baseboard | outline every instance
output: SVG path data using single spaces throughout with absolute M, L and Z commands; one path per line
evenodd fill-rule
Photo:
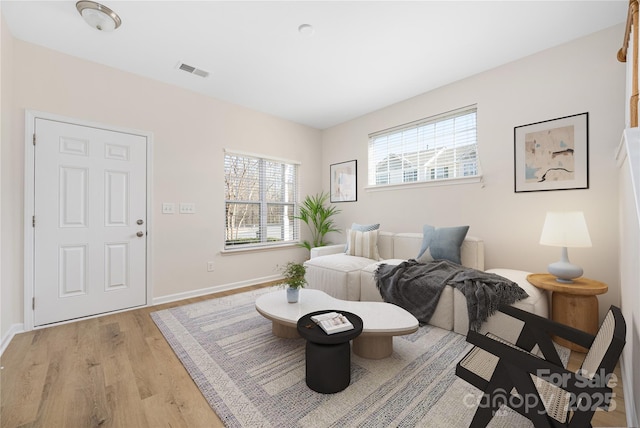
M 2 338 L 2 340 L 0 343 L 0 356 L 1 356 L 13 338 L 16 334 L 24 332 L 24 324 L 13 324 Z
M 231 290 L 265 283 L 281 279 L 283 278 L 280 274 L 271 276 L 254 279 L 210 287 L 187 292 L 179 293 L 159 297 L 152 299 L 152 305 L 158 305 L 196 297 L 202 296 L 219 292 Z
M 627 375 L 625 368 L 625 360 L 621 358 L 621 374 L 623 378 L 623 388 L 627 425 L 629 427 L 640 427 L 637 411 L 635 407 L 637 402 L 635 399 L 633 391 L 633 380 L 631 374 L 634 372 L 631 369 L 630 375 Z
M 152 299 L 152 305 L 157 305 L 206 295 L 265 283 L 282 279 L 281 275 L 275 275 L 266 277 L 226 284 L 180 293 L 160 297 Z M 13 324 L 3 337 L 0 343 L 0 356 L 1 356 L 15 335 L 24 332 L 24 324 Z M 72 320 L 66 322 L 74 322 L 79 320 Z M 102 316 L 106 314 L 95 315 Z

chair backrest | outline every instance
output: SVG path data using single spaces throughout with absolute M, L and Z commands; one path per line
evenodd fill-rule
M 599 329 L 580 369 L 582 376 L 592 379 L 596 374 L 606 376 L 612 373 L 615 366 L 622 352 L 626 339 L 626 324 L 620 309 L 615 306 L 611 306 L 604 320 Z M 606 383 L 605 378 L 600 380 Z

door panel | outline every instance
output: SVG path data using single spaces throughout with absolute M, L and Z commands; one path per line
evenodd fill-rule
M 87 227 L 88 199 L 88 184 L 87 182 L 89 173 L 88 169 L 84 168 L 60 167 L 59 187 L 60 203 L 60 212 L 59 219 L 61 228 L 72 227 Z
M 109 243 L 105 245 L 105 270 L 106 274 L 105 281 L 105 291 L 125 288 L 129 285 L 128 278 L 129 266 L 128 243 L 124 242 L 125 243 Z
M 35 326 L 142 305 L 146 302 L 146 137 L 38 118 L 35 122 L 36 137 L 35 156 L 35 191 L 34 270 Z
M 87 245 L 74 246 L 68 245 L 62 245 L 59 250 L 58 284 L 59 288 L 59 295 L 61 298 L 87 294 L 87 278 L 86 274 L 87 260 Z
M 105 199 L 104 203 L 105 209 L 105 227 L 116 226 L 126 226 L 129 215 L 129 173 L 120 171 L 105 171 Z

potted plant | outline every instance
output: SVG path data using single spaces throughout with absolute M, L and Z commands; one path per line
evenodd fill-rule
M 332 217 L 341 211 L 334 206 L 330 205 L 326 206 L 325 203 L 329 197 L 328 193 L 322 192 L 318 194 L 306 196 L 299 208 L 300 214 L 296 217 L 304 222 L 310 228 L 312 235 L 312 242 L 304 241 L 299 245 L 311 250 L 311 248 L 327 245 L 324 241 L 324 236 L 330 232 L 341 232 L 336 227 Z
M 306 268 L 302 263 L 293 262 L 289 262 L 280 270 L 284 278 L 283 285 L 287 285 L 287 301 L 290 303 L 296 303 L 298 300 L 300 288 L 303 288 L 307 282 L 305 278 Z

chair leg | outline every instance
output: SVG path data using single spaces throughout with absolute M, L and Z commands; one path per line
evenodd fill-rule
M 567 427 L 572 427 L 581 428 L 583 427 L 588 428 L 592 428 L 591 421 L 595 412 L 595 410 L 591 411 L 587 411 L 575 412 L 574 413 Z
M 495 413 L 500 407 L 502 403 L 500 399 L 493 399 L 490 394 L 485 393 L 482 398 L 480 402 L 472 420 L 469 426 L 471 428 L 483 428 L 487 426 L 492 419 Z
M 519 401 L 513 401 L 510 406 L 519 413 L 531 420 L 536 428 L 545 427 L 551 428 L 551 424 L 550 419 L 547 415 L 542 399 L 539 395 L 530 375 L 526 372 L 518 370 L 517 368 L 509 364 L 505 364 L 508 372 L 519 395 L 521 397 Z
M 512 386 L 503 366 L 505 364 L 500 361 L 485 389 L 471 423 L 469 426 L 475 428 L 486 427 L 503 404 L 507 403 L 508 393 Z

